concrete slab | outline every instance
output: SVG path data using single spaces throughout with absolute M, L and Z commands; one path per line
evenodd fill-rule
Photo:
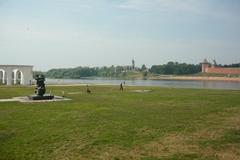
M 11 99 L 0 99 L 0 102 L 14 102 L 12 101 L 27 103 L 35 103 L 50 102 L 64 101 L 68 101 L 72 99 L 70 99 L 65 97 L 58 96 L 54 96 L 54 99 L 48 100 L 32 100 L 30 99 L 26 96 L 22 97 L 14 97 Z
M 0 102 L 9 102 L 16 101 L 18 100 L 12 99 L 0 99 Z
M 151 90 L 131 90 L 131 92 L 141 93 L 145 93 L 153 91 Z

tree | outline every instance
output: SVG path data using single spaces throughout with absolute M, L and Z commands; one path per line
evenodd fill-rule
M 141 68 L 141 71 L 143 71 L 147 70 L 147 68 L 145 64 L 143 64 Z

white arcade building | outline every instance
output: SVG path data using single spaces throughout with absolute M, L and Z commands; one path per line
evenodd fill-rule
M 13 85 L 19 84 L 22 85 L 30 85 L 32 84 L 33 76 L 33 66 L 27 65 L 0 65 L 0 84 Z

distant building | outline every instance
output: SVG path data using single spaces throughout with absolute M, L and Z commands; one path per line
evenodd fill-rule
M 29 85 L 32 83 L 33 75 L 33 66 L 19 65 L 0 65 L 0 84 L 12 85 L 12 84 Z
M 203 59 L 205 60 L 202 63 L 202 72 L 205 73 L 212 73 L 227 74 L 240 74 L 240 68 L 226 68 L 217 66 L 215 59 L 213 62 L 215 63 L 212 65 L 206 60 L 208 59 Z

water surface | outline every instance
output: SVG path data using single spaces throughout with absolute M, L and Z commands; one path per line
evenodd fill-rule
M 83 79 L 46 79 L 46 84 L 54 84 L 58 85 L 63 84 L 79 84 L 98 85 L 118 85 L 125 82 L 125 85 L 136 86 L 157 86 L 164 87 L 183 88 L 196 88 L 215 89 L 223 89 L 240 90 L 240 83 L 238 82 L 224 81 L 199 81 L 179 80 L 118 80 L 114 79 L 96 78 L 95 79 L 89 78 L 85 78 Z

